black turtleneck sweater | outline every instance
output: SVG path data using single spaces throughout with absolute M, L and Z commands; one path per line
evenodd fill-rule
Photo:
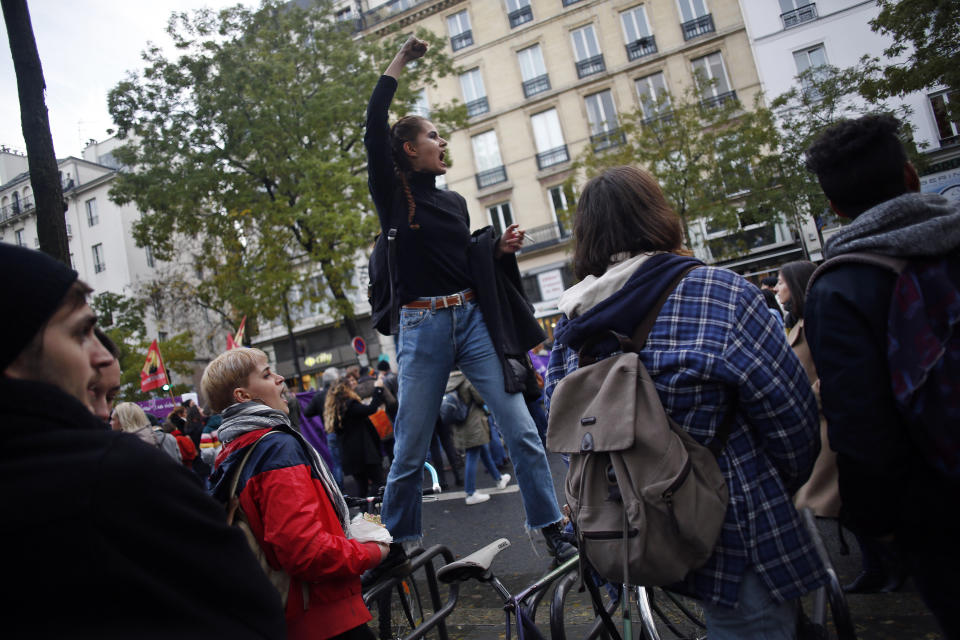
M 434 175 L 416 172 L 409 177 L 408 183 L 416 204 L 415 223 L 420 225 L 419 229 L 410 229 L 408 222 L 408 203 L 392 159 L 388 110 L 397 87 L 397 79 L 381 75 L 368 104 L 365 139 L 368 161 L 368 184 L 384 233 L 391 228 L 397 228 L 398 294 L 401 305 L 419 297 L 446 295 L 474 286 L 470 277 L 467 254 L 470 239 L 469 216 L 464 198 L 455 192 L 437 189 Z

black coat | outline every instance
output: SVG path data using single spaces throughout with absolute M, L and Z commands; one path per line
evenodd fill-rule
M 524 294 L 515 254 L 505 254 L 495 259 L 495 249 L 500 237 L 490 225 L 473 232 L 469 251 L 471 278 L 474 283 L 494 283 L 495 286 L 476 286 L 478 301 L 483 317 L 504 373 L 506 391 L 510 393 L 524 392 L 529 365 L 527 351 L 545 340 L 545 334 L 533 314 L 533 308 Z M 515 360 L 520 366 L 511 366 L 508 360 Z
M 6 637 L 187 638 L 285 638 L 285 623 L 278 593 L 268 582 L 239 530 L 226 525 L 224 511 L 201 487 L 195 475 L 131 434 L 108 431 L 81 403 L 52 386 L 0 377 L 0 493 L 3 497 L 3 514 L 0 518 L 0 545 L 4 550 L 5 595 L 0 604 Z
M 343 473 L 348 475 L 365 472 L 365 465 L 380 465 L 382 461 L 379 435 L 368 417 L 376 412 L 384 401 L 382 389 L 376 388 L 368 405 L 356 400 L 351 400 L 346 406 L 339 420 L 336 431 L 341 452 L 341 462 Z

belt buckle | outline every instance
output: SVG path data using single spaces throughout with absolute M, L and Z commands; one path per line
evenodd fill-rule
M 448 298 L 449 297 L 445 296 L 441 298 L 443 302 L 443 308 L 446 309 L 448 308 Z

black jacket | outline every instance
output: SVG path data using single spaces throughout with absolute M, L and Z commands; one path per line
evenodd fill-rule
M 514 254 L 505 254 L 498 258 L 494 257 L 495 248 L 501 237 L 489 226 L 473 232 L 469 252 L 469 262 L 472 280 L 476 283 L 495 283 L 495 286 L 476 286 L 478 302 L 486 325 L 504 373 L 506 391 L 510 393 L 523 392 L 530 365 L 527 351 L 545 340 L 545 334 L 533 314 L 533 308 L 524 295 L 518 265 Z M 508 360 L 512 360 L 522 366 L 511 366 Z
M 0 377 L 0 491 L 4 506 L 0 527 L 0 545 L 4 550 L 4 574 L 7 584 L 0 607 L 5 635 L 10 637 L 183 638 L 285 638 L 284 616 L 277 591 L 268 583 L 239 530 L 226 525 L 224 510 L 203 491 L 194 474 L 130 434 L 107 431 L 81 403 L 52 386 Z

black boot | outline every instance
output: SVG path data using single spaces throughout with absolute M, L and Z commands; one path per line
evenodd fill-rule
M 547 547 L 551 554 L 559 564 L 573 557 L 577 553 L 577 549 L 563 538 L 562 530 L 559 522 L 540 529 L 545 540 Z
M 392 577 L 409 574 L 411 566 L 408 557 L 401 543 L 395 542 L 390 544 L 390 549 L 387 556 L 380 564 L 364 573 L 361 577 L 362 588 L 366 589 L 384 577 Z

